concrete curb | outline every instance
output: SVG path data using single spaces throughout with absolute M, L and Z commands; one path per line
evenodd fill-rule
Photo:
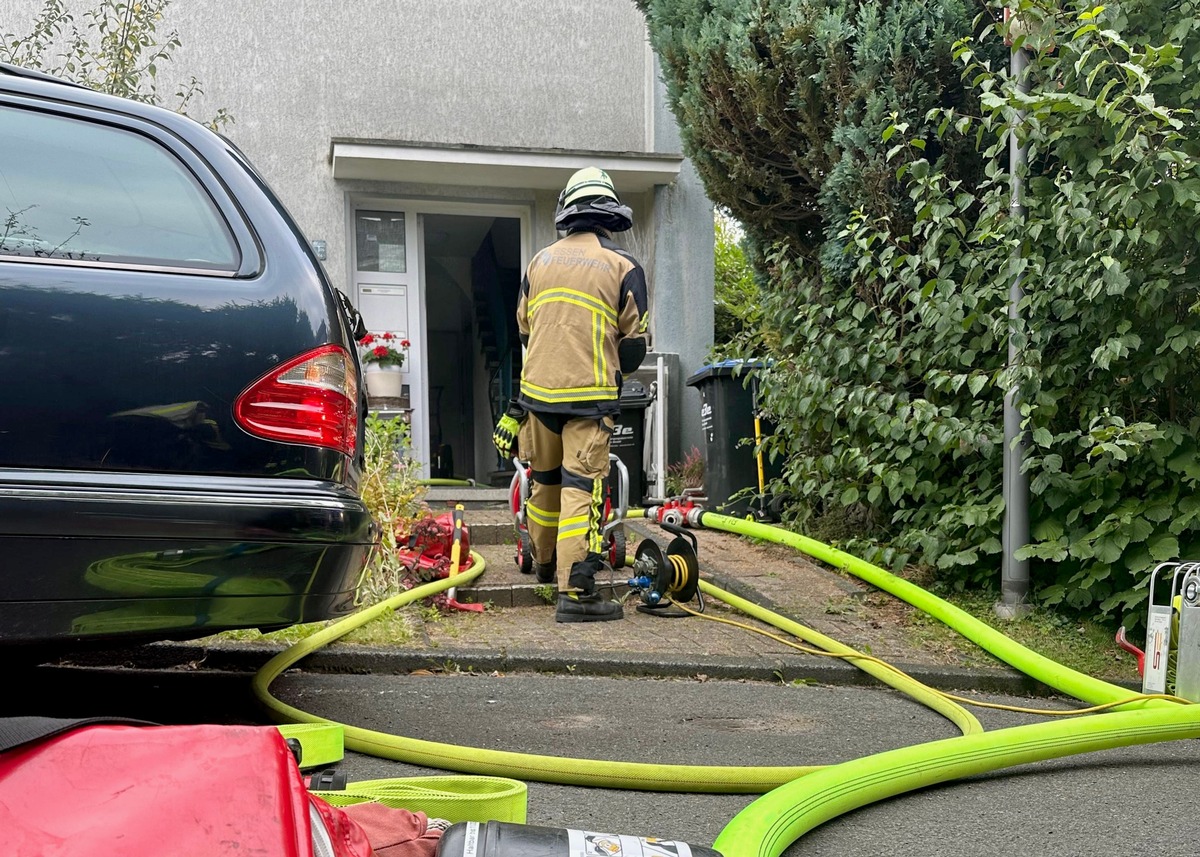
M 302 659 L 293 668 L 317 673 L 402 675 L 419 669 L 437 672 L 500 673 L 530 672 L 593 677 L 752 680 L 787 684 L 795 682 L 845 686 L 881 687 L 885 684 L 842 660 L 806 656 L 747 659 L 721 656 L 666 658 L 660 655 L 640 653 L 591 655 L 578 653 L 562 656 L 540 650 L 496 650 L 464 648 L 416 649 L 370 647 L 336 643 Z M 287 647 L 281 644 L 233 643 L 205 646 L 186 643 L 157 643 L 138 649 L 101 652 L 72 658 L 70 664 L 164 670 L 205 668 L 211 670 L 254 673 Z M 1063 696 L 1059 692 L 1013 669 L 981 669 L 897 663 L 895 667 L 928 686 L 949 692 L 964 691 L 1035 697 Z M 1141 685 L 1117 683 L 1135 693 Z
M 556 652 L 553 648 L 533 646 L 488 648 L 468 645 L 408 647 L 368 647 L 338 641 L 302 659 L 294 668 L 319 673 L 402 675 L 416 670 L 476 673 L 512 673 L 525 672 L 596 677 L 752 680 L 789 684 L 794 682 L 848 686 L 885 686 L 879 680 L 841 659 L 816 657 L 801 653 L 739 656 L 698 654 L 686 651 L 654 652 Z M 76 653 L 68 660 L 71 665 L 116 667 L 168 671 L 201 668 L 218 671 L 255 673 L 287 646 L 270 642 L 201 644 L 193 642 L 160 642 L 141 647 Z M 966 691 L 1036 697 L 1063 696 L 1059 691 L 1000 663 L 995 668 L 970 668 L 899 662 L 892 664 L 916 680 L 942 691 Z M 546 604 L 534 582 L 466 585 L 457 592 L 462 601 L 491 602 L 500 607 L 528 607 Z M 714 586 L 794 620 L 774 601 L 740 579 L 710 571 L 705 576 Z M 471 533 L 483 537 L 481 544 L 502 544 L 498 537 L 511 533 L 511 524 L 494 520 L 508 513 L 488 509 L 488 521 Z M 850 596 L 865 595 L 865 588 L 848 579 L 838 585 Z M 1115 682 L 1133 692 L 1140 692 L 1140 682 Z M 652 537 L 647 528 L 635 528 L 645 537 Z

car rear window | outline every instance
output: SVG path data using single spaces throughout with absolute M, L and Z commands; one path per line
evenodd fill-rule
M 58 260 L 68 263 L 130 265 L 236 272 L 241 256 L 222 214 L 187 166 L 156 141 L 137 133 L 91 121 L 0 106 L 0 255 Z

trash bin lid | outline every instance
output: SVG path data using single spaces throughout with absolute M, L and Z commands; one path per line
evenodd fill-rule
M 736 372 L 741 373 L 748 369 L 760 368 L 763 364 L 759 362 L 749 362 L 738 359 L 731 359 L 703 366 L 686 380 L 687 386 L 697 386 L 700 382 L 717 377 L 733 377 Z

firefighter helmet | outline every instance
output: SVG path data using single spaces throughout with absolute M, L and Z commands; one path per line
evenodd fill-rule
M 632 211 L 621 203 L 611 179 L 606 171 L 593 167 L 587 167 L 574 172 L 559 195 L 555 219 L 556 227 L 560 230 L 589 225 L 600 226 L 612 232 L 626 231 L 632 227 Z

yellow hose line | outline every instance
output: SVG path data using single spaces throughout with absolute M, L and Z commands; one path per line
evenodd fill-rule
M 956 725 L 964 735 L 982 732 L 983 728 L 978 719 L 956 702 L 946 699 L 942 694 L 880 660 L 863 654 L 814 630 L 772 612 L 758 605 L 723 590 L 702 579 L 698 585 L 702 592 L 723 602 L 752 617 L 785 631 L 798 638 L 814 644 L 829 653 L 844 657 L 858 668 L 942 715 Z
M 1118 747 L 1200 737 L 1200 705 L 1090 715 L 1072 721 L 1050 721 L 904 747 L 834 765 L 801 780 L 786 785 L 752 802 L 723 829 L 712 846 L 726 857 L 778 857 L 803 834 L 821 824 L 853 810 L 916 789 L 1021 764 Z
M 1152 699 L 1168 700 L 1180 704 L 1191 704 L 1190 700 L 1177 696 L 1165 694 L 1132 694 L 1128 697 L 1103 704 L 1079 709 L 1040 709 L 985 702 L 956 695 L 934 688 L 928 688 L 941 698 L 969 706 L 1046 716 L 1071 716 L 1096 713 L 1127 705 L 1134 702 Z M 858 662 L 878 664 L 883 668 L 901 675 L 908 675 L 893 665 L 877 657 L 856 652 L 851 654 L 824 650 L 798 644 L 782 637 L 738 621 L 699 612 L 682 603 L 674 602 L 675 607 L 700 619 L 728 625 L 767 637 L 804 653 L 819 657 L 829 657 Z M 723 600 L 714 588 L 711 594 L 719 600 Z M 764 618 L 770 624 L 776 624 L 772 619 Z M 704 581 L 699 581 L 702 588 L 706 585 Z
M 950 625 L 989 652 L 1035 678 L 1102 708 L 1168 706 L 1164 709 L 1110 713 L 983 733 L 974 718 L 951 702 L 955 698 L 927 687 L 878 659 L 865 655 L 700 580 L 699 589 L 776 627 L 829 649 L 828 654 L 844 657 L 891 686 L 933 698 L 925 703 L 964 728 L 963 736 L 890 751 L 829 766 L 757 767 L 667 765 L 540 756 L 435 743 L 345 726 L 346 748 L 382 758 L 441 769 L 559 783 L 638 790 L 765 794 L 732 820 L 713 845 L 728 857 L 776 857 L 806 831 L 845 812 L 912 789 L 1022 763 L 1131 744 L 1200 737 L 1200 709 L 1174 704 L 1187 701 L 1165 696 L 1125 696 L 1118 687 L 1069 670 L 1029 650 L 940 599 L 872 565 L 814 540 L 771 527 L 705 512 L 702 525 L 786 544 L 856 575 Z M 484 569 L 483 558 L 473 552 L 470 571 L 417 587 L 332 625 L 276 655 L 253 677 L 253 691 L 259 702 L 282 722 L 335 724 L 277 701 L 269 692 L 271 682 L 302 657 L 391 610 L 477 577 Z M 644 517 L 644 510 L 631 510 L 629 518 Z
M 742 794 L 762 794 L 796 778 L 819 770 L 821 766 L 785 766 L 771 767 L 678 765 L 564 758 L 459 746 L 398 736 L 343 724 L 346 748 L 372 756 L 437 769 L 555 783 L 648 791 Z M 484 559 L 472 550 L 472 567 L 454 577 L 428 583 L 393 597 L 327 627 L 271 658 L 255 675 L 251 687 L 258 702 L 278 721 L 288 723 L 335 723 L 279 702 L 268 690 L 275 679 L 302 658 L 359 627 L 399 607 L 436 594 L 453 585 L 471 581 L 485 570 Z

